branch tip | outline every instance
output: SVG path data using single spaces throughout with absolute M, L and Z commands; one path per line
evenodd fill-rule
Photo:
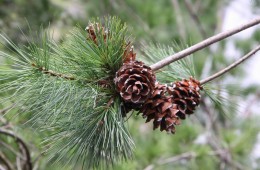
M 221 70 L 213 75 L 206 78 L 200 81 L 201 86 L 202 85 L 211 81 L 215 79 L 228 72 L 232 69 L 234 68 L 252 56 L 257 53 L 260 49 L 260 45 L 257 46 L 257 47 L 248 53 L 244 56 L 233 63 L 227 67 Z
M 242 31 L 259 24 L 260 22 L 260 17 L 256 18 L 257 19 L 252 20 L 245 24 L 230 30 L 220 33 L 202 41 L 188 48 L 173 55 L 169 56 L 162 60 L 150 66 L 154 72 L 155 71 L 158 70 L 171 63 L 178 60 L 183 58 L 195 52 L 205 48 L 212 44 L 222 40 L 226 38 Z

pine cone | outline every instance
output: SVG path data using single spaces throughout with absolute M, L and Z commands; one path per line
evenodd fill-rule
M 191 77 L 189 80 L 184 79 L 184 80 L 173 83 L 171 87 L 170 85 L 167 89 L 169 95 L 171 95 L 172 101 L 173 103 L 177 105 L 177 109 L 179 110 L 176 114 L 179 118 L 184 119 L 186 118 L 186 114 L 189 115 L 193 113 L 197 105 L 198 106 L 200 102 L 200 90 L 203 88 L 200 86 L 200 82 L 196 80 Z
M 178 112 L 177 105 L 172 103 L 172 99 L 170 96 L 166 96 L 167 88 L 167 86 L 156 83 L 155 89 L 150 99 L 149 99 L 144 103 L 142 108 L 139 110 L 144 114 L 142 114 L 145 119 L 146 117 L 146 122 L 150 122 L 153 118 L 153 128 L 154 130 L 160 126 L 161 131 L 165 130 L 168 132 L 175 133 L 175 125 L 179 125 L 180 124 L 180 120 L 178 116 L 175 114 Z
M 108 32 L 109 31 L 105 30 L 105 28 L 98 23 L 90 23 L 86 28 L 85 30 L 88 32 L 88 38 L 92 40 L 92 42 L 93 40 L 96 45 L 97 43 L 97 38 L 96 31 L 99 31 L 97 32 L 101 31 L 105 42 L 107 37 Z
M 117 90 L 120 94 L 125 103 L 131 103 L 140 105 L 144 103 L 151 95 L 153 92 L 155 85 L 155 75 L 151 69 L 151 68 L 147 66 L 142 62 L 138 61 L 134 61 L 132 62 L 124 63 L 122 67 L 117 71 L 116 76 L 114 80 Z
M 135 61 L 136 57 L 136 53 L 134 53 L 134 52 L 133 48 L 134 50 L 133 44 L 132 46 L 130 42 L 128 42 L 125 48 L 126 48 L 124 52 L 123 62 L 125 63 Z

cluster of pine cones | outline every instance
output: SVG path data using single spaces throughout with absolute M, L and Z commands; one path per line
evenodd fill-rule
M 154 74 L 150 67 L 139 61 L 134 61 L 130 62 L 124 63 L 117 73 L 114 81 L 116 85 L 118 91 L 125 104 L 123 105 L 127 108 L 123 109 L 126 113 L 132 109 L 139 111 L 146 120 L 147 123 L 153 120 L 153 128 L 155 129 L 160 127 L 161 131 L 166 131 L 171 133 L 175 133 L 175 125 L 180 125 L 180 119 L 185 119 L 187 114 L 188 115 L 193 113 L 195 109 L 199 104 L 200 100 L 200 91 L 202 88 L 197 80 L 192 78 L 179 81 L 175 82 L 170 85 L 161 84 L 157 82 Z
M 122 112 L 123 116 L 133 109 L 140 112 L 147 122 L 153 121 L 153 128 L 156 129 L 160 127 L 161 131 L 166 131 L 170 133 L 175 133 L 175 126 L 180 124 L 180 119 L 185 119 L 187 114 L 188 115 L 192 114 L 200 102 L 200 91 L 202 87 L 199 82 L 191 77 L 190 78 L 175 82 L 169 85 L 157 83 L 155 74 L 151 68 L 140 61 L 136 61 L 136 54 L 134 52 L 130 42 L 125 45 L 125 50 L 123 58 L 123 65 L 117 72 L 114 80 L 117 90 L 121 97 L 123 102 Z M 96 34 L 95 36 L 93 25 L 91 25 L 86 28 L 90 38 L 96 43 Z M 102 31 L 104 40 L 106 40 L 105 28 L 98 26 Z

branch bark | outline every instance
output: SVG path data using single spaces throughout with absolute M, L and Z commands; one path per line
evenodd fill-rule
M 257 18 L 241 26 L 235 28 L 218 34 L 213 36 L 194 45 L 188 48 L 173 55 L 169 56 L 162 60 L 150 66 L 152 69 L 153 70 L 155 71 L 173 62 L 183 58 L 195 52 L 207 47 L 212 44 L 222 40 L 237 33 L 256 25 L 258 25 L 260 22 L 260 17 Z
M 222 75 L 226 73 L 237 66 L 243 62 L 247 59 L 254 55 L 258 51 L 260 50 L 260 45 L 258 46 L 247 54 L 227 67 L 211 76 L 208 77 L 200 81 L 201 86 L 202 85 L 217 78 Z

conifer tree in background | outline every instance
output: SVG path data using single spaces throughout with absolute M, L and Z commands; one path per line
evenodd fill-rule
M 122 160 L 129 160 L 132 156 L 134 144 L 124 118 L 132 109 L 142 113 L 143 117 L 147 118 L 146 123 L 153 119 L 154 129 L 159 128 L 175 134 L 175 126 L 180 124 L 180 119 L 185 119 L 187 115 L 192 114 L 200 102 L 202 85 L 221 75 L 257 52 L 259 47 L 254 50 L 234 64 L 213 76 L 201 81 L 194 79 L 193 67 L 186 61 L 173 63 L 177 68 L 171 74 L 175 77 L 180 77 L 184 80 L 173 79 L 171 85 L 163 85 L 156 77 L 155 69 L 161 68 L 165 65 L 155 64 L 150 67 L 138 59 L 133 50 L 126 25 L 121 23 L 116 17 L 109 17 L 102 20 L 91 21 L 86 31 L 80 28 L 75 28 L 60 46 L 49 38 L 49 34 L 43 34 L 41 46 L 29 42 L 29 46 L 24 50 L 14 44 L 5 36 L 1 36 L 11 47 L 15 55 L 1 52 L 1 56 L 12 61 L 10 67 L 1 64 L 0 80 L 2 81 L 0 88 L 1 93 L 10 93 L 6 101 L 15 99 L 15 107 L 22 109 L 22 111 L 31 115 L 30 122 L 37 128 L 50 133 L 44 143 L 49 147 L 47 151 L 51 160 L 59 162 L 63 158 L 67 158 L 67 164 L 74 166 L 81 164 L 83 168 L 101 168 L 110 167 Z M 229 31 L 234 33 L 219 34 L 211 39 L 213 44 L 214 39 L 222 39 L 235 33 L 237 31 Z M 259 18 L 242 27 L 244 29 L 259 23 Z M 186 50 L 202 49 L 199 44 Z M 150 58 L 157 59 L 164 56 L 156 56 L 152 54 Z M 166 75 L 162 70 L 161 75 Z M 161 63 L 168 59 L 162 59 Z M 191 76 L 191 79 L 183 79 Z

